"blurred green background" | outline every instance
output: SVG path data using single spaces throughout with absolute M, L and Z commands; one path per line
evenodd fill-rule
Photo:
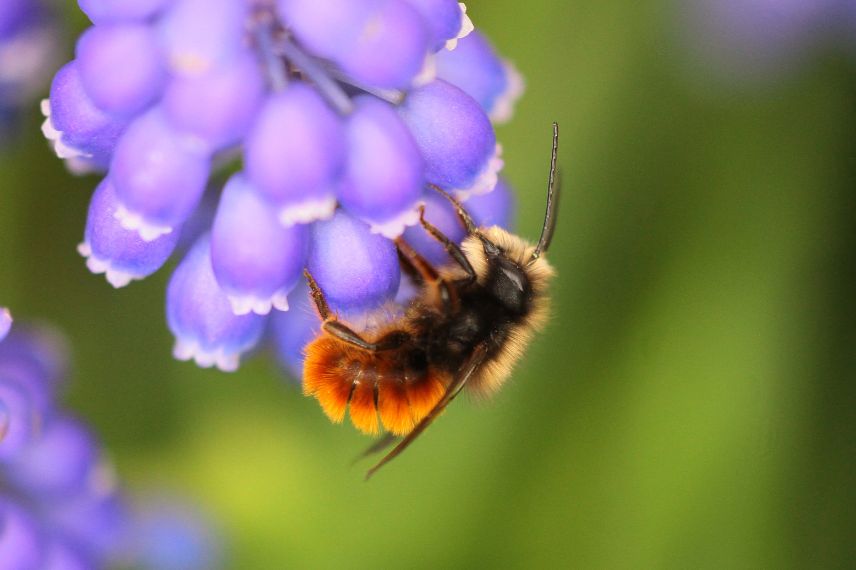
M 163 308 L 168 269 L 118 292 L 87 271 L 75 248 L 81 237 L 89 195 L 97 179 L 71 177 L 42 141 L 35 105 L 20 141 L 0 154 L 0 300 L 21 319 L 48 318 L 66 331 L 73 346 L 74 371 L 69 404 L 95 424 L 130 486 L 161 484 L 187 492 L 206 505 L 230 540 L 230 568 L 561 568 L 836 568 L 853 564 L 856 346 L 856 105 L 856 60 L 831 51 L 773 85 L 736 89 L 711 80 L 684 53 L 674 7 L 659 1 L 478 0 L 468 3 L 473 19 L 526 76 L 528 89 L 511 123 L 497 129 L 505 150 L 506 173 L 519 192 L 519 233 L 534 238 L 539 230 L 549 155 L 550 121 L 560 122 L 564 190 L 560 226 L 550 257 L 557 268 L 554 317 L 504 390 L 487 407 L 460 401 L 405 455 L 367 484 L 350 459 L 367 444 L 351 427 L 330 425 L 316 404 L 291 387 L 272 360 L 260 354 L 231 376 L 173 361 Z M 69 39 L 86 24 L 69 6 Z

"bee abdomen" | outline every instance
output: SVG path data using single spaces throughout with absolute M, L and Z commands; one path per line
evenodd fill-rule
M 304 366 L 304 394 L 315 397 L 328 417 L 335 423 L 343 421 L 346 412 L 349 408 L 351 421 L 356 428 L 365 433 L 377 434 L 381 427 L 397 436 L 409 433 L 418 422 L 427 415 L 444 394 L 448 380 L 446 375 L 432 370 L 414 371 L 402 367 L 382 353 L 371 353 L 344 349 L 337 341 L 321 336 L 306 348 L 307 355 Z

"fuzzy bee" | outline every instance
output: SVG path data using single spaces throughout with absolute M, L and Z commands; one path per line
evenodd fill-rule
M 453 262 L 447 266 L 435 268 L 400 237 L 396 242 L 403 268 L 420 286 L 419 294 L 410 302 L 400 317 L 374 330 L 358 333 L 331 313 L 321 289 L 307 270 L 311 295 L 322 321 L 322 333 L 305 347 L 304 393 L 317 399 L 329 419 L 340 423 L 349 409 L 352 424 L 364 433 L 377 434 L 382 426 L 388 435 L 368 451 L 379 451 L 399 437 L 404 438 L 367 473 L 367 478 L 400 454 L 437 418 L 462 390 L 486 397 L 499 389 L 525 350 L 531 338 L 547 321 L 549 300 L 546 292 L 554 270 L 542 256 L 548 248 L 556 226 L 559 191 L 556 182 L 556 162 L 558 146 L 558 126 L 554 123 L 546 212 L 539 241 L 534 245 L 498 227 L 480 228 L 456 199 L 435 185 L 431 187 L 451 201 L 467 234 L 460 247 L 424 218 L 424 208 L 420 220 L 422 227 L 445 248 Z

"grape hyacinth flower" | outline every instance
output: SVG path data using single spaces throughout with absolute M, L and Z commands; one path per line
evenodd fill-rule
M 24 570 L 50 568 L 101 568 L 118 559 L 122 552 L 126 517 L 123 500 L 110 464 L 93 435 L 83 423 L 61 407 L 56 399 L 64 371 L 64 353 L 56 335 L 44 330 L 16 326 L 0 345 L 0 491 L 0 567 Z
M 286 334 L 292 354 L 313 325 L 305 314 L 287 317 L 304 304 L 303 270 L 308 267 L 329 297 L 332 309 L 352 316 L 370 312 L 397 298 L 402 280 L 394 239 L 420 240 L 419 207 L 427 205 L 427 219 L 446 214 L 429 185 L 439 185 L 462 200 L 482 201 L 484 219 L 507 222 L 507 187 L 496 190 L 502 159 L 491 121 L 506 121 L 523 86 L 519 76 L 474 28 L 463 4 L 448 0 L 78 0 L 93 25 L 78 39 L 74 59 L 57 72 L 44 105 L 44 133 L 73 172 L 98 172 L 104 175 L 92 198 L 83 243 L 78 247 L 89 268 L 118 288 L 156 272 L 176 249 L 184 252 L 167 288 L 166 312 L 177 358 L 227 370 L 236 370 L 241 356 L 256 347 L 267 331 L 291 330 L 298 321 L 305 329 Z M 218 202 L 209 228 L 201 223 L 200 204 Z M 217 172 L 229 174 L 221 191 L 211 185 Z
M 219 545 L 214 534 L 208 530 L 209 522 L 188 505 L 183 498 L 169 495 L 169 509 L 153 508 L 167 501 L 165 494 L 150 495 L 140 506 L 131 506 L 119 484 L 112 464 L 86 424 L 62 407 L 58 400 L 65 379 L 66 353 L 61 337 L 49 329 L 24 326 L 8 331 L 11 320 L 6 309 L 0 309 L 0 324 L 9 334 L 0 344 L 0 568 L 14 570 L 85 570 L 130 565 L 141 568 L 219 568 Z M 170 544 L 174 566 L 165 565 L 163 544 Z
M 6 134 L 15 122 L 22 107 L 30 102 L 48 78 L 48 70 L 52 69 L 57 50 L 56 29 L 50 14 L 41 0 L 3 0 L 0 4 L 0 144 L 6 138 Z

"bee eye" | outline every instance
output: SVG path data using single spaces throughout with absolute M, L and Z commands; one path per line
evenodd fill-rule
M 515 287 L 516 287 L 518 291 L 523 291 L 525 284 L 525 279 L 521 272 L 515 268 L 516 269 L 510 269 L 502 266 L 501 270 L 506 280 Z

